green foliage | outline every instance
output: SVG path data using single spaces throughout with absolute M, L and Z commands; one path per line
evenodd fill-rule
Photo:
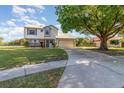
M 8 42 L 8 45 L 23 45 L 24 41 L 24 39 L 18 39 L 16 40 L 15 40 Z
M 4 43 L 1 41 L 5 40 L 1 37 L 0 38 L 0 45 Z
M 28 41 L 24 41 L 23 46 L 28 47 L 29 47 L 29 42 Z
M 101 39 L 101 45 L 100 47 L 104 50 L 105 49 L 107 49 L 107 40 L 115 36 L 116 34 L 121 33 L 124 31 L 124 8 L 123 6 L 107 5 L 103 5 L 85 6 L 69 6 L 65 5 L 67 6 L 57 6 L 56 9 L 56 13 L 58 16 L 58 20 L 61 25 L 63 32 L 66 32 L 74 30 L 81 33 L 89 33 L 94 35 Z
M 82 46 L 83 42 L 82 44 L 83 39 L 81 38 L 77 39 L 76 40 L 76 46 Z
M 114 45 L 118 45 L 119 44 L 119 40 L 111 40 L 110 43 Z
M 119 41 L 122 43 L 124 43 L 124 38 Z
M 56 12 L 58 16 L 58 20 L 61 24 L 63 31 L 69 31 L 74 29 L 75 30 L 80 32 L 84 32 L 84 34 L 87 30 L 88 34 L 90 31 L 90 33 L 95 35 L 97 34 L 104 33 L 105 31 L 110 29 L 111 30 L 116 30 L 113 25 L 117 24 L 118 23 L 124 24 L 124 12 L 123 7 L 119 6 L 103 6 L 99 5 L 101 6 L 59 6 L 55 9 L 57 9 Z M 108 30 L 107 34 L 109 32 Z
M 2 45 L 4 43 L 0 41 L 0 45 Z
M 76 46 L 94 46 L 94 45 L 93 41 L 86 38 L 85 39 L 79 38 L 80 39 L 76 39 Z
M 95 46 L 95 44 L 90 40 L 83 40 L 83 46 Z

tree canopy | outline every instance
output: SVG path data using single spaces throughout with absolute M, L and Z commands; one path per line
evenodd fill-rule
M 60 22 L 63 32 L 66 32 L 74 30 L 81 33 L 89 33 L 96 36 L 101 40 L 100 49 L 102 50 L 106 50 L 108 49 L 107 44 L 107 40 L 115 36 L 116 34 L 121 33 L 123 32 L 124 26 L 124 7 L 122 6 L 114 6 L 110 5 L 102 6 L 103 5 L 97 6 L 98 5 L 92 6 L 85 6 L 81 5 L 83 6 L 57 6 L 56 9 L 56 13 L 58 16 L 58 21 Z

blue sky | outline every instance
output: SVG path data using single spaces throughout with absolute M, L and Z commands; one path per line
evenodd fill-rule
M 0 37 L 2 37 L 6 40 L 4 41 L 8 41 L 16 39 L 23 38 L 24 34 L 23 27 L 26 25 L 43 25 L 43 26 L 52 24 L 53 25 L 59 28 L 59 30 L 61 30 L 60 25 L 57 21 L 57 17 L 55 13 L 55 6 L 52 6 L 48 5 L 50 6 L 35 5 L 31 5 L 11 6 L 12 5 L 4 6 L 6 5 L 2 6 L 1 4 L 0 9 Z M 73 32 L 72 34 L 76 36 L 83 36 L 79 34 L 80 33 Z

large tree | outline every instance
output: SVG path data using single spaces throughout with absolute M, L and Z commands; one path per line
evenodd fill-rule
M 58 21 L 60 22 L 63 32 L 66 32 L 74 30 L 79 32 L 82 33 L 88 33 L 97 36 L 100 40 L 101 41 L 100 48 L 102 50 L 108 50 L 107 44 L 107 40 L 108 40 L 113 37 L 117 34 L 121 32 L 123 32 L 124 26 L 124 7 L 122 6 L 98 6 L 94 5 L 96 6 L 57 6 L 56 9 L 56 13 L 58 16 Z

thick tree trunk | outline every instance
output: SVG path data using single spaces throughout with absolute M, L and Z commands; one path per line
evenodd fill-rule
M 107 40 L 108 39 L 104 38 L 99 39 L 101 40 L 100 47 L 99 49 L 103 51 L 109 50 L 108 49 L 107 44 Z

